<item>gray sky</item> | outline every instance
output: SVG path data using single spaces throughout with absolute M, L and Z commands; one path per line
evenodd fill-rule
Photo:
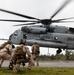
M 15 12 L 16 12 L 27 15 L 42 19 L 49 19 L 57 10 L 58 8 L 59 10 L 60 6 L 67 0 L 0 0 L 0 8 L 8 10 Z M 20 29 L 22 27 L 15 27 L 11 26 L 19 23 L 12 23 L 4 22 L 0 22 L 0 38 L 8 38 L 10 34 L 14 32 L 16 29 Z M 74 17 L 74 0 L 71 1 L 73 2 L 71 2 L 58 13 L 53 19 L 66 18 L 70 17 Z M 0 18 L 4 19 L 2 18 L 11 19 L 24 19 L 24 18 L 10 14 L 2 12 L 0 12 Z M 46 54 L 48 50 L 48 48 L 41 48 L 41 54 Z M 57 25 L 61 25 L 74 27 L 73 24 L 74 26 L 74 23 L 71 23 L 67 24 L 59 24 Z M 54 54 L 57 52 L 55 50 L 57 49 L 50 49 L 49 53 L 50 52 L 51 54 L 55 53 Z M 3 41 L 0 41 L 1 44 Z

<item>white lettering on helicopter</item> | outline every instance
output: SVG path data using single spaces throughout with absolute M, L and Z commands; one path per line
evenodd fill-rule
M 74 37 L 72 38 L 73 37 L 69 37 L 68 36 L 67 41 L 74 41 Z
M 40 35 L 40 38 L 43 39 L 50 39 L 50 36 L 48 35 Z
M 50 36 L 46 35 L 45 37 L 46 39 L 50 39 Z

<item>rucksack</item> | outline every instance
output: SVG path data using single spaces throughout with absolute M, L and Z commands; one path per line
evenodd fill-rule
M 15 54 L 23 54 L 24 53 L 23 50 L 23 46 L 18 46 L 16 47 L 17 51 L 16 49 Z
M 19 59 L 26 58 L 26 55 L 23 50 L 23 46 L 17 46 L 16 48 L 17 50 L 15 52 L 15 58 Z

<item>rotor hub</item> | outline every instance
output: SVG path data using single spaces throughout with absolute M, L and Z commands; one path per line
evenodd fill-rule
M 51 19 L 45 19 L 41 20 L 41 22 L 42 24 L 47 25 L 51 24 Z

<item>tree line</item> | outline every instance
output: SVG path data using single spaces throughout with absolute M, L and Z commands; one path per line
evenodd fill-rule
M 68 51 L 66 51 L 66 54 L 62 54 L 50 55 L 41 55 L 39 56 L 39 60 L 47 61 L 54 60 L 64 60 L 62 61 L 67 60 L 74 60 L 74 52 Z

